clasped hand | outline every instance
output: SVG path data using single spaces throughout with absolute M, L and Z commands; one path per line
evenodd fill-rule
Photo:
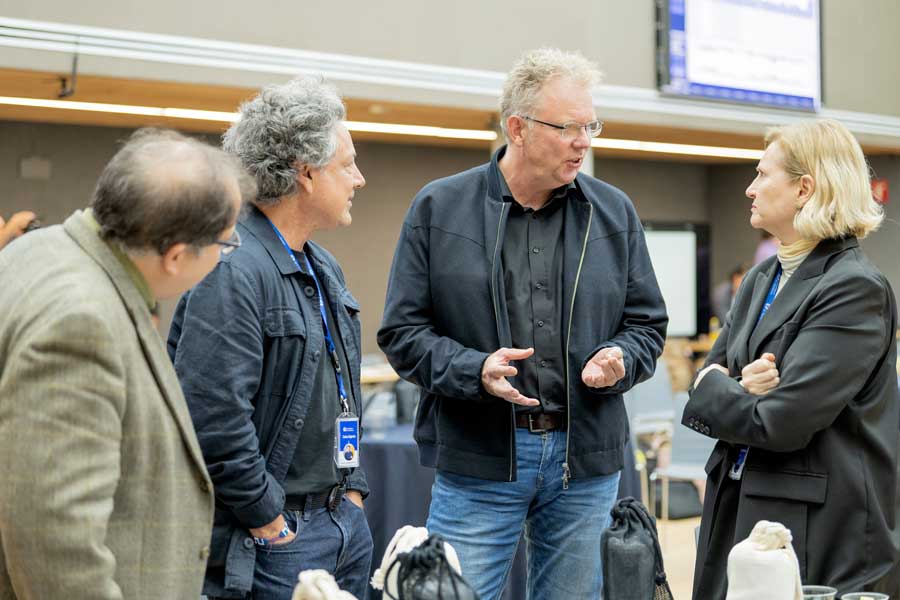
M 778 386 L 780 382 L 780 375 L 775 363 L 776 357 L 771 353 L 764 353 L 760 358 L 748 364 L 742 369 L 740 384 L 750 393 L 756 395 L 765 395 Z M 700 371 L 695 379 L 694 388 L 698 386 L 703 378 L 711 371 L 716 370 L 728 375 L 728 370 L 717 364 L 711 364 Z

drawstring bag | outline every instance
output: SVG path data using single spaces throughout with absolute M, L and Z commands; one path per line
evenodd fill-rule
M 612 524 L 601 536 L 601 552 L 604 587 L 603 600 L 674 600 L 667 581 L 654 519 L 642 503 L 630 497 L 619 500 L 611 511 Z
M 298 583 L 293 592 L 292 600 L 357 600 L 354 596 L 348 592 L 340 590 L 333 576 L 325 570 L 304 570 L 298 576 Z
M 389 582 L 396 577 L 396 586 L 384 585 L 384 596 L 392 600 L 479 600 L 479 596 L 450 563 L 445 548 L 446 544 L 441 536 L 432 533 L 420 544 L 406 552 L 397 554 L 384 573 L 385 582 Z
M 780 523 L 760 520 L 754 527 L 748 538 L 735 545 L 729 554 L 727 566 L 728 586 L 726 600 L 755 600 L 763 597 L 769 600 L 802 600 L 802 587 L 798 560 L 792 545 L 792 536 L 790 530 Z

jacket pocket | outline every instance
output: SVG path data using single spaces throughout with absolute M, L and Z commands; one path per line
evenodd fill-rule
M 264 315 L 263 328 L 265 336 L 265 354 L 260 381 L 259 397 L 254 418 L 258 428 L 262 427 L 266 433 L 275 423 L 284 398 L 289 398 L 295 390 L 296 384 L 309 358 L 306 356 L 307 332 L 306 324 L 300 311 L 294 307 L 270 307 Z
M 344 289 L 341 293 L 340 298 L 340 303 L 344 308 L 351 327 L 345 336 L 345 347 L 349 345 L 358 354 L 362 351 L 358 346 L 358 341 L 361 337 L 361 324 L 359 319 L 360 305 L 356 299 L 348 290 Z M 357 358 L 348 356 L 353 361 Z
M 823 474 L 794 472 L 756 470 L 748 467 L 744 474 L 741 489 L 734 543 L 747 537 L 755 524 L 761 519 L 783 523 L 792 533 L 792 543 L 800 565 L 801 578 L 805 581 L 807 577 L 808 553 L 808 514 L 810 505 L 820 505 L 825 502 L 827 487 L 827 475 Z
M 299 310 L 289 307 L 272 307 L 266 310 L 264 321 L 264 333 L 269 337 L 300 336 L 306 338 L 306 324 Z
M 768 497 L 809 503 L 820 504 L 824 503 L 827 490 L 827 475 L 823 474 L 792 472 L 766 471 L 759 470 L 748 467 L 742 486 L 742 495 Z
M 348 290 L 344 289 L 341 293 L 341 302 L 351 317 L 355 317 L 360 311 L 360 305 L 357 300 Z

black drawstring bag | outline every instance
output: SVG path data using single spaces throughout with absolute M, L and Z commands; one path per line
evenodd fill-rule
M 641 502 L 629 497 L 619 500 L 611 511 L 612 525 L 602 534 L 601 551 L 604 586 L 603 600 L 674 600 L 667 581 L 654 519 Z
M 389 566 L 385 575 L 385 582 L 393 569 L 398 568 L 397 577 L 397 587 L 398 597 L 393 596 L 385 586 L 385 596 L 392 600 L 480 600 L 479 596 L 472 588 L 448 563 L 444 548 L 444 540 L 439 534 L 432 534 L 422 543 L 408 552 L 399 554 Z

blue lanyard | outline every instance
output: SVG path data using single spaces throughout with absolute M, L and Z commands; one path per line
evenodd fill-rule
M 769 290 L 764 303 L 757 320 L 756 324 L 757 326 L 767 312 L 774 301 L 777 294 L 782 272 L 780 264 L 778 270 Z M 740 447 L 738 455 L 728 474 L 731 479 L 737 480 L 741 479 L 749 448 L 749 447 Z
M 768 293 L 763 306 L 757 320 L 756 324 L 757 326 L 768 311 L 777 294 L 780 281 L 782 274 L 782 270 L 779 264 L 777 273 Z
M 324 294 L 307 255 L 304 252 L 304 257 L 308 271 L 314 282 L 317 290 L 319 310 L 322 321 L 326 346 L 334 371 L 339 393 L 339 399 L 344 413 L 351 414 L 342 375 L 342 371 L 333 338 L 329 330 L 324 302 Z M 294 253 L 276 226 L 269 221 L 274 231 L 298 270 L 303 271 Z

